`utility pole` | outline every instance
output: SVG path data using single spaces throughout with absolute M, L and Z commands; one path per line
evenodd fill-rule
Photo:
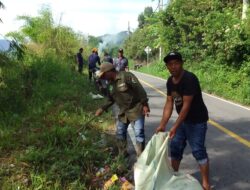
M 148 46 L 143 50 L 146 52 L 147 56 L 147 61 L 146 65 L 148 66 L 149 60 L 149 53 L 151 52 L 151 48 Z
M 158 3 L 159 10 L 160 12 L 163 8 L 163 0 L 159 0 Z
M 159 0 L 158 3 L 159 11 L 162 11 L 163 9 L 163 0 Z M 162 48 L 160 45 L 159 50 L 159 59 L 161 62 L 162 56 Z

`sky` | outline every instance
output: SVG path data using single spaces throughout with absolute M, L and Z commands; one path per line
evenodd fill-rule
M 62 24 L 71 27 L 74 31 L 89 35 L 98 36 L 105 34 L 115 34 L 121 31 L 128 30 L 128 23 L 130 23 L 131 31 L 135 30 L 138 25 L 137 19 L 139 14 L 144 11 L 144 7 L 151 6 L 154 11 L 157 7 L 158 0 L 153 1 L 151 0 L 70 0 L 72 1 L 66 0 L 0 0 L 5 5 L 5 9 L 0 9 L 0 17 L 4 23 L 0 23 L 0 34 L 4 35 L 9 32 L 18 30 L 23 25 L 22 21 L 17 21 L 15 17 L 22 15 L 37 16 L 42 6 L 46 5 L 50 7 L 52 11 L 55 23 Z

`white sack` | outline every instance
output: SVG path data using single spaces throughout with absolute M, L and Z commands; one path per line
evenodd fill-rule
M 135 164 L 134 173 L 135 186 L 135 190 L 203 190 L 203 189 L 197 180 L 190 175 L 186 174 L 178 173 L 174 172 L 168 159 L 168 144 L 169 140 L 168 133 L 162 133 L 155 134 L 148 143 L 145 149 Z

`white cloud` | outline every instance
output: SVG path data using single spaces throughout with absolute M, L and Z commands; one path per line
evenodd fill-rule
M 54 19 L 58 24 L 61 16 L 61 24 L 66 25 L 73 28 L 75 31 L 79 31 L 86 34 L 95 35 L 100 35 L 108 33 L 115 33 L 128 29 L 128 22 L 130 22 L 130 26 L 135 29 L 137 26 L 137 18 L 139 14 L 143 11 L 146 6 L 151 6 L 155 7 L 157 1 L 152 2 L 152 0 L 100 0 L 96 1 L 92 0 L 80 0 L 82 1 L 74 0 L 69 1 L 63 0 L 9 0 L 5 2 L 3 0 L 2 3 L 6 5 L 6 10 L 0 10 L 0 16 L 4 23 L 0 25 L 0 34 L 5 34 L 10 31 L 17 30 L 21 25 L 20 21 L 15 21 L 16 15 L 25 15 L 36 16 L 42 5 L 46 4 L 50 6 L 52 10 Z

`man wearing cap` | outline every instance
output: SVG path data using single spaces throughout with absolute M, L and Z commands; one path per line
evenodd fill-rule
M 118 57 L 115 61 L 114 64 L 116 71 L 128 71 L 128 61 L 126 57 L 124 57 L 123 53 L 123 49 L 120 48 L 118 51 Z
M 145 148 L 145 138 L 144 129 L 145 115 L 148 116 L 149 112 L 148 100 L 147 95 L 144 89 L 134 74 L 125 71 L 117 72 L 114 66 L 110 63 L 106 63 L 100 65 L 100 71 L 98 74 L 101 79 L 105 79 L 109 81 L 110 87 L 110 96 L 108 102 L 103 106 L 96 111 L 96 116 L 100 115 L 116 102 L 119 108 L 118 121 L 116 125 L 116 134 L 118 142 L 119 151 L 124 153 L 126 152 L 127 138 L 127 131 L 128 125 L 132 122 L 134 122 L 135 135 L 136 139 L 136 150 L 138 157 Z
M 207 153 L 205 145 L 205 138 L 207 129 L 208 113 L 207 109 L 203 101 L 202 94 L 199 82 L 197 77 L 192 73 L 183 69 L 183 62 L 181 54 L 177 52 L 170 52 L 164 59 L 165 64 L 171 75 L 168 79 L 166 84 L 167 88 L 167 97 L 163 112 L 163 115 L 159 126 L 156 130 L 156 132 L 165 131 L 166 126 L 172 114 L 174 103 L 178 114 L 179 114 L 171 129 L 169 133 L 171 140 L 170 146 L 171 160 L 172 166 L 175 171 L 178 171 L 181 160 L 182 160 L 183 152 L 186 146 L 186 142 L 187 140 L 192 150 L 192 154 L 198 162 L 202 178 L 202 185 L 205 190 L 210 190 L 209 177 L 209 162 Z

